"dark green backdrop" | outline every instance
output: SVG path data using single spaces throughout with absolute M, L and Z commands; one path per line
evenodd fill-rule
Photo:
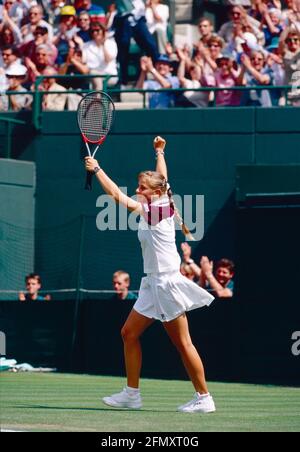
M 167 156 L 171 181 L 174 191 L 179 194 L 203 194 L 205 198 L 205 238 L 199 243 L 194 244 L 196 258 L 205 253 L 214 259 L 226 256 L 234 259 L 236 253 L 234 243 L 236 233 L 235 206 L 236 166 L 251 164 L 300 164 L 300 137 L 298 109 L 238 109 L 227 109 L 147 111 L 118 111 L 113 131 L 98 154 L 101 164 L 119 185 L 128 187 L 128 193 L 133 194 L 136 187 L 136 177 L 140 170 L 153 168 L 155 163 L 152 148 L 153 137 L 157 134 L 165 136 L 168 141 Z M 78 217 L 85 214 L 83 237 L 83 261 L 82 284 L 89 289 L 102 288 L 109 289 L 112 272 L 119 267 L 127 269 L 131 273 L 133 287 L 138 288 L 141 271 L 141 262 L 139 246 L 134 232 L 98 232 L 95 226 L 95 219 L 100 210 L 96 206 L 97 197 L 103 192 L 96 185 L 92 193 L 83 191 L 84 173 L 81 161 L 84 150 L 77 128 L 75 113 L 44 113 L 42 132 L 37 136 L 27 133 L 21 142 L 19 135 L 13 142 L 13 156 L 23 160 L 35 160 L 37 169 L 36 214 L 36 266 L 42 274 L 47 288 L 73 287 L 77 279 L 77 258 L 80 244 L 79 235 L 82 225 Z

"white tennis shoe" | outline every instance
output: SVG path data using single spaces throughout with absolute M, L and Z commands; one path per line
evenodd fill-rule
M 202 396 L 200 394 L 196 393 L 194 398 L 190 401 L 183 405 L 179 406 L 177 410 L 181 412 L 190 413 L 197 413 L 195 412 L 207 414 L 215 412 L 216 410 L 215 404 L 213 399 L 211 395 L 210 394 Z
M 141 409 L 142 405 L 142 400 L 140 394 L 141 393 L 134 394 L 130 394 L 127 389 L 128 388 L 124 388 L 122 392 L 113 395 L 108 397 L 105 397 L 101 400 L 107 405 L 116 408 Z

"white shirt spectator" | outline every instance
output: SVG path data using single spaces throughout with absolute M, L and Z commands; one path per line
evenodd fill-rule
M 51 93 L 52 91 L 57 92 L 61 92 L 61 94 L 45 94 L 43 97 L 43 110 L 46 111 L 63 111 L 65 108 L 67 100 L 67 94 L 65 94 L 66 88 L 56 83 L 53 83 L 47 91 Z
M 15 2 L 14 3 L 11 7 L 8 13 L 8 15 L 13 22 L 19 27 L 23 18 L 24 14 L 24 12 L 23 8 L 17 1 L 13 0 L 11 0 Z M 0 22 L 4 21 L 3 20 L 3 10 L 5 7 L 5 6 L 1 4 L 0 7 Z M 5 5 L 5 0 L 3 2 Z
M 209 96 L 208 92 L 194 91 L 186 91 L 184 94 L 185 97 L 197 107 L 206 107 L 208 106 Z M 200 81 L 186 79 L 186 86 L 184 86 L 188 89 L 192 89 L 193 88 L 198 89 L 202 87 Z
M 133 8 L 132 13 L 136 21 L 137 21 L 144 16 L 145 16 L 145 5 L 143 0 L 132 0 Z
M 148 7 L 146 10 L 146 15 L 147 25 L 149 30 L 152 34 L 159 29 L 161 29 L 166 32 L 167 31 L 169 16 L 169 8 L 167 5 L 161 4 L 157 4 L 155 7 L 156 10 L 161 19 L 161 21 L 157 21 L 154 16 L 152 8 Z
M 83 54 L 84 60 L 91 71 L 95 70 L 104 75 L 117 75 L 117 57 L 118 51 L 115 39 L 111 38 L 106 40 L 103 46 L 98 46 L 94 40 L 88 42 L 84 44 L 83 49 Z M 105 60 L 103 47 L 105 47 L 107 53 L 113 58 L 108 64 Z

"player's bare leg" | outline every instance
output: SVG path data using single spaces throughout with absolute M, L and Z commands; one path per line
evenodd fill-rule
M 164 327 L 173 343 L 179 352 L 186 370 L 193 384 L 196 391 L 195 397 L 192 400 L 178 408 L 179 411 L 193 413 L 191 412 L 210 413 L 215 411 L 215 405 L 213 399 L 209 393 L 205 377 L 205 373 L 202 361 L 196 349 L 193 344 L 190 336 L 187 318 L 185 314 L 172 321 L 164 323 Z
M 122 329 L 122 336 L 124 343 L 124 349 L 127 378 L 127 387 L 124 388 L 122 392 L 113 395 L 102 399 L 105 404 L 117 408 L 138 409 L 142 407 L 142 401 L 139 389 L 139 383 L 142 361 L 142 353 L 139 339 L 141 335 L 153 322 L 153 320 L 139 314 L 136 311 L 132 310 Z
M 204 368 L 200 357 L 196 349 L 193 344 L 190 336 L 187 318 L 185 313 L 178 318 L 170 322 L 165 322 L 163 325 L 173 343 L 179 352 L 186 370 L 194 386 L 195 390 L 201 394 L 207 394 L 208 390 L 205 378 Z
M 121 331 L 124 344 L 124 353 L 128 387 L 135 388 L 139 388 L 139 383 L 142 361 L 142 352 L 139 338 L 142 334 L 153 322 L 153 320 L 146 317 L 133 310 L 132 310 Z

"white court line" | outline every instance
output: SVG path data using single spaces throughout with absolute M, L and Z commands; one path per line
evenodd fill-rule
M 25 431 L 13 430 L 6 429 L 2 429 L 0 430 L 1 434 L 3 432 L 23 432 Z

